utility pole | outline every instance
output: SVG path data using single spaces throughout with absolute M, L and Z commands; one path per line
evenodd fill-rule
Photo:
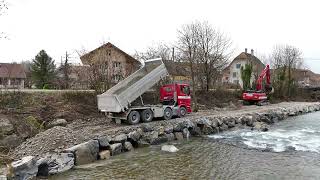
M 174 63 L 175 60 L 175 58 L 174 55 L 175 57 L 174 52 L 174 46 L 172 49 L 172 60 Z

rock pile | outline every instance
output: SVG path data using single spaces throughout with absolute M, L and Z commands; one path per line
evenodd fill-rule
M 48 155 L 44 158 L 37 157 L 37 163 L 31 163 L 37 170 L 37 174 L 52 174 L 65 171 L 71 168 L 75 165 L 90 163 L 99 159 L 106 159 L 110 157 L 136 148 L 150 145 L 159 144 L 170 141 L 177 140 L 187 139 L 191 136 L 198 136 L 217 133 L 236 127 L 247 127 L 253 130 L 263 131 L 267 131 L 270 124 L 283 120 L 287 117 L 320 110 L 320 103 L 311 103 L 284 108 L 280 108 L 269 110 L 262 112 L 250 112 L 238 114 L 208 116 L 178 119 L 166 121 L 160 121 L 149 123 L 140 124 L 135 126 L 126 126 L 116 131 L 109 131 L 117 133 L 109 134 L 103 134 L 93 139 L 75 146 L 71 147 L 77 141 L 69 141 L 72 139 L 81 140 L 68 128 L 57 126 L 39 134 L 35 137 L 22 144 L 15 152 L 18 157 L 22 156 L 21 152 L 31 153 L 42 156 L 44 152 L 55 151 L 60 154 L 54 156 Z M 62 146 L 57 147 L 47 142 L 55 141 L 58 139 L 66 143 Z M 22 174 L 19 168 L 15 168 L 14 163 L 12 165 L 12 174 Z M 178 151 L 174 148 L 168 146 L 161 149 L 171 152 Z M 39 147 L 38 144 L 44 145 Z M 29 167 L 33 170 L 35 168 Z M 68 147 L 72 148 L 64 149 Z

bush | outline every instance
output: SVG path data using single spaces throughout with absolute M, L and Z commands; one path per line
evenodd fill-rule
M 28 116 L 26 119 L 26 121 L 31 127 L 39 130 L 43 130 L 44 128 L 44 124 L 39 122 L 36 118 L 32 116 Z

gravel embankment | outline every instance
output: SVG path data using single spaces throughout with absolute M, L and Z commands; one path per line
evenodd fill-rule
M 113 136 L 120 133 L 127 132 L 133 129 L 144 126 L 147 123 L 142 123 L 134 126 L 125 124 L 119 125 L 116 124 L 107 119 L 101 118 L 94 119 L 90 119 L 84 120 L 74 121 L 66 127 L 61 127 L 57 126 L 40 133 L 24 142 L 10 153 L 16 160 L 24 156 L 31 155 L 35 156 L 44 154 L 50 152 L 58 152 L 64 149 L 88 140 L 97 137 L 105 135 L 109 135 Z M 282 102 L 284 103 L 275 104 L 264 106 L 243 106 L 239 109 L 235 110 L 210 110 L 194 113 L 191 114 L 183 118 L 178 118 L 166 121 L 155 121 L 147 124 L 149 126 L 156 127 L 161 125 L 162 126 L 166 124 L 173 124 L 180 121 L 184 119 L 195 120 L 205 116 L 207 117 L 220 116 L 228 117 L 237 116 L 244 114 L 251 113 L 261 113 L 271 111 L 275 111 L 280 108 L 297 107 L 302 107 L 313 103 L 303 102 Z

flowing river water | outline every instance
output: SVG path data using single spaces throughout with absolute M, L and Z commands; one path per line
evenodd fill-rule
M 273 179 L 320 179 L 320 112 L 318 112 L 286 119 L 278 123 L 273 125 L 268 132 L 259 132 L 243 129 L 217 134 L 202 138 L 193 138 L 188 141 L 174 142 L 172 143 L 180 150 L 175 153 L 162 152 L 160 149 L 162 145 L 136 149 L 133 151 L 109 158 L 110 159 L 79 167 L 67 172 L 50 178 L 51 179 Z

